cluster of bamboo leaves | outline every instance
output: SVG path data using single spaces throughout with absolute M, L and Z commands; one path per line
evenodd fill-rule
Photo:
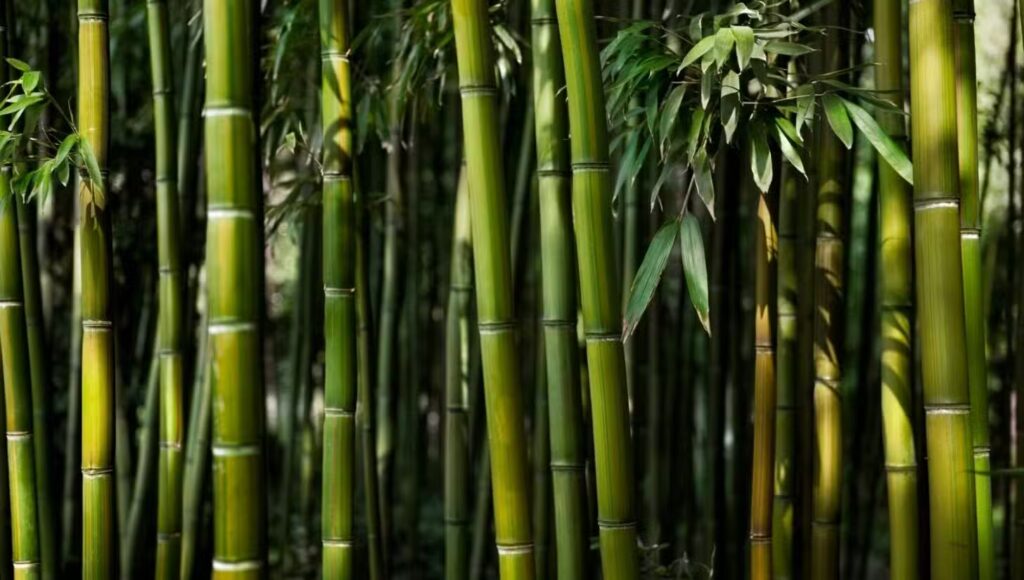
M 834 133 L 848 149 L 852 147 L 855 128 L 906 181 L 912 182 L 912 168 L 905 152 L 886 134 L 859 101 L 870 106 L 891 109 L 891 105 L 871 92 L 837 80 L 845 71 L 830 71 L 817 75 L 807 74 L 807 59 L 818 51 L 813 44 L 825 34 L 824 28 L 806 26 L 799 21 L 810 13 L 786 16 L 777 11 L 778 6 L 757 2 L 749 4 L 738 3 L 722 14 L 701 13 L 672 23 L 638 21 L 620 31 L 601 53 L 610 120 L 615 137 L 611 145 L 619 160 L 616 196 L 625 188 L 633 186 L 651 154 L 656 155 L 661 171 L 650 192 L 651 207 L 658 203 L 665 181 L 682 166 L 688 176 L 682 213 L 656 233 L 633 282 L 625 313 L 624 337 L 631 335 L 652 298 L 677 240 L 681 243 L 683 268 L 690 298 L 705 329 L 710 330 L 707 273 L 699 221 L 687 212 L 689 195 L 695 191 L 713 219 L 715 214 L 714 167 L 722 148 L 735 145 L 749 151 L 752 179 L 761 192 L 769 191 L 776 179 L 774 158 L 780 158 L 806 178 L 808 174 L 803 160 L 811 128 L 821 125 Z M 815 124 L 821 114 L 828 123 Z

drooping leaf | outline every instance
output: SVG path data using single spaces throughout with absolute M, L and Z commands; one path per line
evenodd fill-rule
M 774 120 L 780 131 L 784 134 L 792 141 L 797 144 L 803 144 L 803 138 L 787 117 L 776 116 Z
M 815 101 L 814 89 L 812 85 L 802 85 L 793 90 L 796 101 L 797 110 L 795 127 L 798 133 L 801 131 L 802 126 L 814 117 Z
M 780 149 L 785 159 L 806 178 L 807 176 L 801 156 L 791 141 L 787 133 L 778 123 L 776 127 L 777 132 L 776 139 L 780 145 Z
M 623 340 L 627 340 L 635 329 L 651 300 L 663 274 L 680 229 L 676 221 L 672 221 L 662 226 L 653 238 L 631 286 L 630 295 L 627 303 L 623 327 Z
M 908 183 L 913 185 L 913 169 L 912 164 L 901 147 L 894 142 L 877 123 L 873 116 L 856 104 L 845 99 L 840 99 L 860 132 L 864 135 L 882 158 Z
M 755 122 L 750 125 L 749 138 L 749 148 L 751 160 L 751 169 L 754 181 L 761 192 L 767 192 L 771 185 L 773 177 L 773 169 L 770 148 L 766 132 L 761 122 Z
M 714 179 L 711 165 L 703 149 L 698 151 L 692 167 L 694 181 L 699 196 L 711 215 L 713 220 L 715 216 L 714 205 L 715 198 Z
M 83 195 L 87 195 L 88 199 L 83 199 L 83 207 L 87 207 L 94 206 L 101 209 L 105 207 L 105 196 L 103 176 L 97 159 L 91 145 L 88 140 L 79 137 L 80 145 L 79 150 L 86 169 L 87 187 L 82 188 Z
M 732 26 L 731 28 L 735 41 L 735 49 L 740 70 L 745 69 L 752 55 L 755 42 L 754 30 L 747 26 Z
M 735 38 L 731 28 L 725 27 L 718 30 L 714 37 L 714 52 L 715 62 L 718 67 L 722 67 L 728 60 L 732 52 L 735 42 Z
M 715 46 L 715 36 L 709 36 L 702 39 L 698 42 L 687 52 L 678 68 L 677 72 L 681 71 L 699 60 Z
M 702 325 L 707 333 L 711 335 L 708 283 L 708 277 L 704 245 L 698 220 L 692 214 L 686 213 L 680 223 L 680 233 L 682 265 L 691 302 Z
M 828 123 L 837 137 L 844 145 L 849 150 L 853 144 L 853 130 L 847 110 L 843 103 L 842 99 L 832 93 L 822 96 L 822 102 Z
M 701 80 L 701 107 L 705 110 L 710 102 L 712 88 L 715 72 L 713 68 L 709 68 L 705 70 Z
M 677 118 L 686 90 L 686 84 L 678 84 L 669 93 L 662 108 L 659 125 L 659 147 L 663 156 L 665 149 L 665 144 L 669 138 L 676 123 Z
M 720 111 L 721 123 L 724 130 L 726 143 L 731 143 L 733 135 L 738 126 L 741 103 L 740 104 L 739 85 L 740 81 L 739 76 L 735 71 L 729 71 L 723 79 L 721 89 Z
M 694 164 L 696 156 L 701 140 L 703 123 L 705 118 L 705 113 L 703 109 L 698 108 L 694 108 L 691 117 L 690 125 L 687 133 L 688 153 L 688 159 L 691 164 Z
M 655 128 L 657 124 L 657 117 L 659 106 L 659 92 L 657 87 L 653 87 L 647 91 L 645 107 L 646 111 L 647 125 L 652 138 L 656 138 Z
M 75 145 L 78 143 L 79 138 L 77 133 L 69 133 L 62 141 L 58 149 L 54 158 L 56 164 L 60 164 L 65 161 Z
M 772 40 L 766 44 L 765 49 L 766 52 L 784 56 L 799 57 L 816 51 L 816 49 L 806 45 L 791 42 Z

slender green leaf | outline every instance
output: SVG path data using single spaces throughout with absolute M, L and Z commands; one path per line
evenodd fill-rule
M 777 133 L 776 137 L 783 155 L 786 160 L 806 178 L 807 176 L 803 162 L 799 152 L 790 140 L 785 130 L 777 124 L 776 127 Z
M 761 192 L 768 192 L 773 178 L 773 169 L 770 148 L 767 135 L 762 123 L 755 122 L 750 125 L 748 134 L 752 173 L 755 183 Z
M 699 60 L 715 46 L 715 36 L 710 36 L 700 40 L 687 52 L 678 68 L 677 72 L 681 71 Z
M 718 67 L 722 67 L 728 60 L 732 52 L 735 42 L 735 38 L 731 28 L 726 27 L 718 30 L 714 37 L 714 52 L 715 62 Z
M 11 66 L 18 70 L 22 72 L 27 72 L 31 70 L 30 65 L 16 58 L 10 57 L 6 58 L 6 60 Z
M 652 298 L 666 267 L 679 231 L 678 223 L 672 221 L 662 226 L 654 236 L 632 284 L 626 310 L 623 328 L 623 340 L 627 340 L 635 329 Z
M 855 103 L 841 99 L 858 130 L 865 136 L 881 157 L 908 183 L 913 185 L 913 171 L 912 164 L 900 146 L 891 139 L 877 123 L 873 116 Z
M 714 206 L 715 195 L 713 171 L 710 162 L 707 158 L 706 154 L 702 148 L 698 152 L 695 160 L 692 165 L 693 177 L 699 196 L 708 210 L 713 220 L 715 216 Z
M 704 245 L 698 220 L 690 213 L 686 213 L 680 223 L 681 259 L 689 296 L 701 323 L 707 333 L 711 335 L 708 276 Z
M 669 138 L 675 126 L 680 107 L 686 92 L 686 85 L 680 83 L 672 89 L 666 98 L 661 113 L 658 132 L 660 139 L 659 145 L 661 150 L 661 154 L 664 155 L 665 144 Z
M 755 38 L 753 30 L 747 26 L 732 26 L 731 28 L 735 41 L 735 47 L 738 63 L 741 71 L 746 68 L 752 55 L 755 43 Z
M 848 150 L 853 146 L 853 131 L 849 116 L 841 98 L 833 94 L 827 94 L 822 97 L 822 102 L 828 123 L 836 135 Z

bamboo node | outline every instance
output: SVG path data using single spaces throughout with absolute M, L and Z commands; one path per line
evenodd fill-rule
M 548 328 L 571 328 L 575 329 L 577 325 L 576 321 L 572 320 L 542 318 L 540 322 L 543 327 Z
M 113 467 L 91 467 L 87 468 L 82 468 L 81 471 L 83 478 L 100 478 L 112 475 L 114 470 Z
M 570 172 L 566 171 L 562 169 L 554 168 L 546 168 L 540 169 L 540 168 L 536 170 L 536 174 L 538 178 L 566 178 L 570 176 Z
M 324 410 L 324 415 L 328 417 L 354 418 L 355 413 L 354 411 L 340 408 L 330 407 L 326 407 Z
M 324 293 L 326 297 L 333 297 L 352 298 L 355 294 L 355 288 L 333 287 L 325 285 L 324 288 Z
M 330 547 L 343 548 L 347 549 L 351 548 L 353 544 L 352 540 L 348 539 L 322 538 L 322 545 Z
M 474 97 L 492 97 L 497 96 L 498 92 L 497 88 L 492 85 L 467 85 L 459 87 L 461 98 Z
M 917 465 L 914 463 L 905 464 L 895 463 L 886 463 L 885 468 L 886 472 L 917 472 Z
M 261 445 L 212 445 L 212 455 L 215 457 L 232 457 L 253 456 L 261 454 Z
M 535 26 L 548 25 L 553 24 L 557 24 L 557 19 L 554 17 L 549 16 L 545 17 L 535 17 L 531 19 L 531 24 Z
M 534 550 L 534 545 L 531 541 L 531 543 L 497 545 L 497 550 L 499 555 L 513 555 L 532 554 Z
M 610 162 L 591 161 L 589 162 L 572 162 L 572 169 L 573 173 L 590 173 L 594 172 L 599 173 L 606 173 L 610 171 Z
M 247 108 L 235 106 L 228 106 L 208 105 L 203 108 L 202 116 L 207 118 L 214 117 L 242 117 L 251 118 L 251 111 Z
M 255 218 L 255 213 L 253 210 L 234 207 L 209 207 L 207 214 L 208 220 L 223 219 L 249 219 L 251 220 Z
M 968 415 L 970 412 L 970 406 L 967 404 L 952 404 L 930 405 L 925 404 L 924 408 L 927 415 Z
M 329 50 L 321 51 L 321 59 L 325 61 L 328 60 L 338 60 L 345 63 L 349 63 L 349 55 L 348 51 Z
M 17 569 L 34 569 L 40 567 L 41 563 L 37 560 L 13 560 L 13 567 Z
M 179 530 L 179 532 L 158 532 L 157 537 L 158 543 L 165 543 L 169 541 L 181 538 L 182 534 Z
M 959 197 L 939 197 L 914 200 L 914 211 L 924 211 L 934 209 L 959 209 Z
M 254 322 L 242 321 L 235 321 L 231 322 L 223 322 L 213 323 L 208 325 L 208 335 L 226 334 L 234 332 L 254 332 L 256 329 L 256 325 Z
M 0 309 L 5 309 L 9 308 L 14 309 L 23 308 L 23 302 L 20 300 L 0 300 Z
M 481 335 L 490 334 L 501 334 L 505 332 L 516 330 L 516 322 L 512 319 L 511 321 L 493 322 L 482 322 L 478 323 L 478 330 Z
M 214 558 L 213 561 L 213 571 L 229 572 L 246 571 L 261 570 L 263 566 L 262 560 L 252 560 L 230 561 Z
M 596 342 L 621 342 L 621 335 L 618 333 L 613 333 L 593 331 L 587 331 L 585 334 L 585 338 L 587 342 L 593 341 Z
M 5 434 L 8 441 L 12 440 L 16 441 L 25 440 L 30 440 L 32 437 L 32 431 L 9 431 Z
M 108 320 L 88 319 L 82 319 L 82 326 L 84 330 L 107 330 L 112 329 L 112 321 Z
M 980 239 L 981 233 L 980 228 L 961 228 L 961 239 L 967 239 L 976 240 Z

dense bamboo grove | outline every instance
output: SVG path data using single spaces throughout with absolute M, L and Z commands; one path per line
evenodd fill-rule
M 266 0 L 14 2 L 0 1 L 0 399 L 6 445 L 0 446 L 0 578 L 365 578 L 369 580 L 682 579 L 1024 579 L 1024 352 L 1024 225 L 1021 16 L 1016 0 L 749 2 L 642 0 Z

